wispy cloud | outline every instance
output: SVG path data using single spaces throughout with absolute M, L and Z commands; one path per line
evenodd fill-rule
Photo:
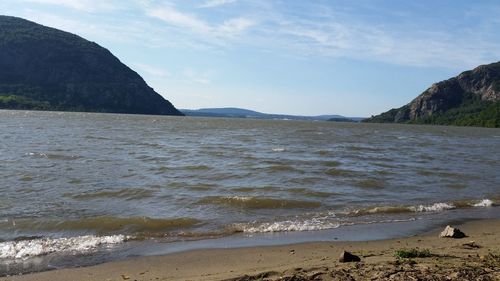
M 204 84 L 206 85 L 211 83 L 212 81 L 211 80 L 212 72 L 208 71 L 202 72 L 197 71 L 192 68 L 185 68 L 183 72 L 184 77 L 189 81 L 187 82 L 192 82 L 200 84 Z
M 262 20 L 266 24 L 256 40 L 248 40 L 264 45 L 278 53 L 286 53 L 301 57 L 308 56 L 338 58 L 346 58 L 367 61 L 377 61 L 391 64 L 412 66 L 469 67 L 490 61 L 496 57 L 500 57 L 500 42 L 488 42 L 486 34 L 477 29 L 472 32 L 451 32 L 446 28 L 442 28 L 435 24 L 425 25 L 417 20 L 413 21 L 391 22 L 382 24 L 372 22 L 369 17 L 361 17 L 350 11 L 337 11 L 323 7 L 310 5 L 310 9 L 300 13 L 292 12 L 268 5 L 265 14 L 267 18 Z M 398 15 L 402 17 L 408 17 L 408 15 Z M 304 14 L 316 15 L 309 17 Z
M 146 14 L 151 17 L 159 19 L 169 24 L 180 27 L 185 28 L 191 31 L 201 34 L 208 34 L 212 33 L 212 27 L 207 23 L 199 19 L 195 16 L 187 13 L 183 13 L 170 6 L 166 6 L 159 8 L 150 8 L 146 10 Z
M 474 25 L 461 29 L 461 24 L 447 25 L 428 18 L 421 19 L 410 11 L 374 10 L 364 14 L 358 9 L 342 9 L 332 5 L 321 5 L 309 2 L 292 1 L 288 2 L 260 0 L 206 0 L 197 5 L 190 1 L 171 0 L 165 1 L 147 0 L 111 1 L 91 0 L 20 0 L 20 3 L 31 3 L 31 12 L 27 9 L 21 14 L 41 23 L 77 33 L 87 37 L 121 41 L 127 40 L 152 47 L 173 47 L 198 50 L 207 49 L 222 51 L 239 46 L 264 50 L 285 56 L 306 57 L 343 58 L 367 61 L 375 61 L 398 65 L 421 66 L 468 67 L 500 58 L 500 42 L 494 31 L 499 28 L 499 19 L 491 15 L 500 10 L 500 5 L 492 5 L 488 10 L 490 16 L 485 16 L 485 7 L 477 7 L 473 10 L 463 12 Z M 73 14 L 51 13 L 49 8 L 41 11 L 32 8 L 43 5 L 64 7 L 73 10 Z M 111 17 L 95 21 L 84 15 L 93 15 L 105 10 Z M 115 11 L 125 11 L 136 16 L 125 17 Z M 227 5 L 224 11 L 199 8 L 214 8 Z M 374 19 L 373 15 L 384 16 L 384 20 Z M 377 9 L 376 5 L 365 4 L 371 9 Z M 475 23 L 483 20 L 483 24 Z
M 221 6 L 229 4 L 234 3 L 237 1 L 235 0 L 209 0 L 198 6 L 200 8 L 212 8 Z
M 79 11 L 86 12 L 106 11 L 115 10 L 119 9 L 122 4 L 119 3 L 121 2 L 111 1 L 87 0 L 21 0 L 22 2 L 26 2 L 42 4 L 56 5 L 77 10 Z
M 236 17 L 230 18 L 219 23 L 213 23 L 200 19 L 197 15 L 181 11 L 177 9 L 172 5 L 167 4 L 159 7 L 148 7 L 144 10 L 147 16 L 158 19 L 171 26 L 183 29 L 185 31 L 191 32 L 198 36 L 201 36 L 203 40 L 221 44 L 225 43 L 222 39 L 228 39 L 242 34 L 257 23 L 255 20 L 244 17 Z
M 151 76 L 153 76 L 159 78 L 165 78 L 169 76 L 170 76 L 169 72 L 162 68 L 146 64 L 142 63 L 134 63 L 133 66 L 141 72 L 143 72 Z
M 246 18 L 241 17 L 239 18 L 233 18 L 225 21 L 219 26 L 215 28 L 214 32 L 218 33 L 224 37 L 228 37 L 240 34 L 256 24 L 257 23 L 253 20 Z
M 121 23 L 122 22 L 92 21 L 93 17 L 87 18 L 82 17 L 78 19 L 60 15 L 34 10 L 26 10 L 16 15 L 38 23 L 76 34 L 92 41 L 99 41 L 101 44 L 104 41 L 121 43 L 142 40 L 147 41 L 141 26 L 128 26 Z

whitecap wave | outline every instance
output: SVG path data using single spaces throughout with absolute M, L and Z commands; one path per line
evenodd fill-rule
M 30 153 L 26 153 L 26 155 L 31 156 L 41 157 L 44 158 L 48 158 L 47 154 L 46 153 L 36 152 L 28 152 Z
M 454 205 L 446 203 L 434 203 L 436 204 L 428 205 L 423 205 L 413 206 L 409 207 L 410 210 L 414 212 L 436 212 L 446 210 L 453 209 L 457 208 Z
M 279 147 L 275 147 L 277 148 L 272 148 L 272 151 L 275 152 L 284 152 L 285 150 L 285 148 Z
M 82 236 L 66 238 L 55 238 L 57 239 L 45 238 L 28 240 L 4 242 L 0 243 L 0 259 L 25 259 L 31 257 L 44 255 L 55 252 L 65 252 L 84 253 L 96 250 L 100 245 L 114 244 L 118 244 L 126 241 L 129 237 L 122 235 L 102 236 L 102 237 L 90 235 Z
M 479 202 L 472 205 L 474 207 L 491 207 L 493 205 L 493 201 L 489 199 L 484 199 Z
M 337 228 L 341 225 L 337 222 L 330 222 L 318 219 L 312 219 L 310 220 L 299 221 L 297 220 L 289 220 L 274 222 L 257 223 L 249 224 L 241 223 L 243 224 L 235 224 L 234 226 L 236 230 L 246 233 L 261 233 L 284 232 L 307 231 L 313 231 L 330 229 Z
M 246 202 L 244 201 L 249 201 L 255 198 L 248 196 L 228 196 L 226 197 L 222 197 L 229 200 L 241 201 Z

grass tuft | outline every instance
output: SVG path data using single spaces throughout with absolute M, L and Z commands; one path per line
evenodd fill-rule
M 400 249 L 395 252 L 395 257 L 398 258 L 422 258 L 431 257 L 432 255 L 430 251 L 431 250 L 425 249 L 421 250 L 413 248 L 414 249 Z

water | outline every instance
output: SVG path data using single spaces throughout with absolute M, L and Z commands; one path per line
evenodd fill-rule
M 300 241 L 315 240 L 324 233 L 340 236 L 342 232 L 357 226 L 371 225 L 381 231 L 389 225 L 408 228 L 419 224 L 424 229 L 439 222 L 469 218 L 500 217 L 500 130 L 496 129 L 269 120 L 229 119 L 22 111 L 0 111 L 0 260 L 9 265 L 54 254 L 69 253 L 75 259 L 70 265 L 93 263 L 106 260 L 103 256 L 120 257 L 134 245 L 134 255 L 144 254 L 149 243 L 160 243 L 165 250 L 181 241 L 191 241 L 191 245 L 210 245 L 210 238 L 232 239 L 238 245 L 252 241 L 261 233 L 271 233 L 281 241 L 295 241 L 291 233 L 300 233 Z M 14 271 L 0 266 L 0 274 Z M 50 267 L 42 262 L 42 270 Z

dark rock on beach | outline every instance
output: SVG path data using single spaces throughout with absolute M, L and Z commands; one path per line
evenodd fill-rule
M 339 262 L 359 262 L 361 261 L 360 257 L 349 252 L 345 251 L 343 251 L 340 256 L 339 258 Z

